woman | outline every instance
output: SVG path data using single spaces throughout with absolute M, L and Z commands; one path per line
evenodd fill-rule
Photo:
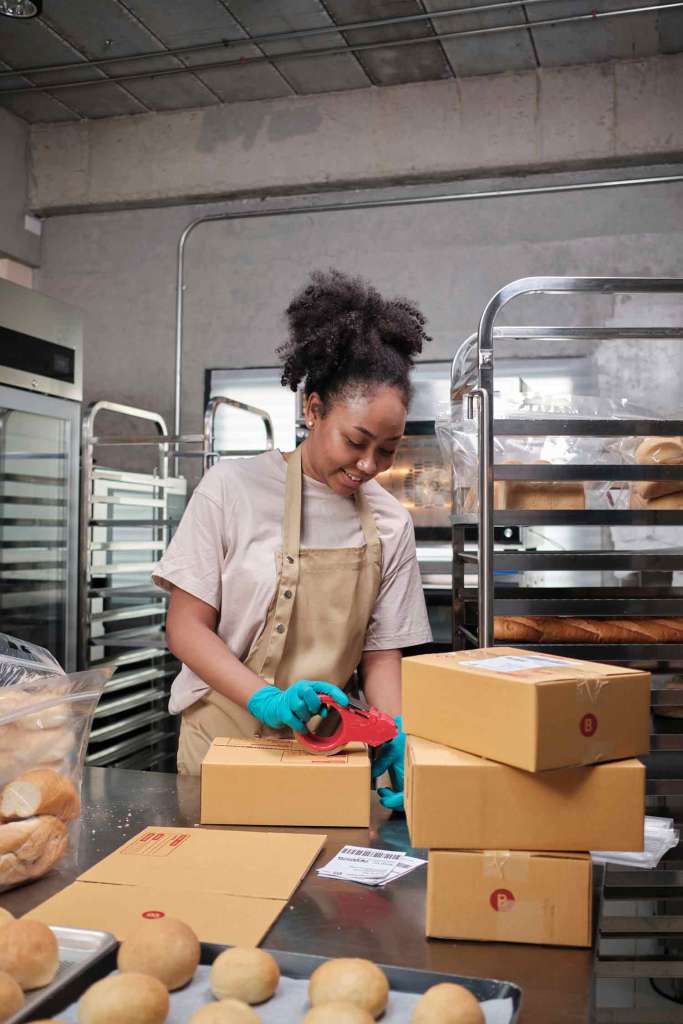
M 170 546 L 153 574 L 156 582 L 171 592 L 166 631 L 168 646 L 184 665 L 171 690 L 170 711 L 182 714 L 178 756 L 180 773 L 196 774 L 214 736 L 258 736 L 269 730 L 306 731 L 306 722 L 321 711 L 320 693 L 330 693 L 342 705 L 349 702 L 343 691 L 358 667 L 367 702 L 398 718 L 399 736 L 381 750 L 372 767 L 375 777 L 388 769 L 393 787 L 379 790 L 386 807 L 402 808 L 404 738 L 400 726 L 400 649 L 431 640 L 420 580 L 410 515 L 373 477 L 390 467 L 403 433 L 410 394 L 409 370 L 427 338 L 421 313 L 406 299 L 386 300 L 366 283 L 334 271 L 317 274 L 288 307 L 289 341 L 277 351 L 284 363 L 282 382 L 293 390 L 304 380 L 307 438 L 294 453 L 267 452 L 249 459 L 223 460 L 210 469 L 197 487 Z

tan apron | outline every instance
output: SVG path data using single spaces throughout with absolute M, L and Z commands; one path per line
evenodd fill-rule
M 283 525 L 283 549 L 276 554 L 277 587 L 262 631 L 254 642 L 244 664 L 266 680 L 284 690 L 298 679 L 323 680 L 345 688 L 361 660 L 366 632 L 379 590 L 381 577 L 381 544 L 374 518 L 364 495 L 358 491 L 355 501 L 366 544 L 355 548 L 300 549 L 302 513 L 302 456 L 299 448 L 288 458 Z M 244 708 L 212 689 L 207 695 L 183 712 L 178 751 L 178 771 L 182 774 L 199 775 L 201 763 L 213 739 L 218 736 L 255 736 L 269 731 Z

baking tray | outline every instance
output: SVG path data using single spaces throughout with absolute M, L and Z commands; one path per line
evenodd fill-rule
M 53 1007 L 67 1005 L 96 980 L 115 966 L 115 952 L 119 943 L 110 932 L 53 926 L 52 930 L 57 940 L 59 953 L 59 968 L 54 980 L 47 986 L 27 993 L 25 1006 L 5 1023 L 16 1024 L 41 1017 L 53 1016 Z M 65 996 L 76 992 L 78 995 Z
M 509 1024 L 517 1024 L 523 996 L 520 988 L 513 983 L 491 979 L 483 979 L 380 964 L 389 981 L 392 991 L 399 993 L 420 994 L 437 983 L 450 982 L 464 985 L 481 1001 L 496 999 L 511 999 L 512 1008 Z M 12 1019 L 11 1024 L 29 1020 L 39 1011 L 39 1016 L 46 1017 L 61 1015 L 78 1000 L 88 986 L 115 969 L 115 941 L 87 971 L 76 964 L 68 976 L 60 974 L 50 987 L 37 993 L 29 1015 L 26 1010 Z M 313 971 L 328 959 L 324 957 L 269 949 L 277 961 L 283 976 L 291 979 L 302 980 L 308 979 Z M 208 966 L 225 949 L 224 945 L 203 943 L 201 949 L 201 963 Z M 55 933 L 79 934 L 77 929 L 55 929 Z M 106 933 L 82 932 L 83 936 L 106 935 Z

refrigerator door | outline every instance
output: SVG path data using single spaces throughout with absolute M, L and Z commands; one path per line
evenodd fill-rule
M 77 577 L 78 567 L 78 480 L 80 405 L 74 402 L 0 386 L 0 630 L 47 648 L 68 672 L 76 669 Z

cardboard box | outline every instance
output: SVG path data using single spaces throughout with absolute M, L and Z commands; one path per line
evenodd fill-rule
M 349 826 L 368 827 L 370 820 L 370 765 L 367 750 L 363 744 L 353 744 L 340 753 L 330 756 L 312 754 L 297 745 L 294 740 L 278 739 L 216 738 L 201 765 L 201 823 L 206 824 L 300 826 Z
M 650 673 L 614 666 L 538 654 L 512 648 L 498 648 L 426 655 L 402 659 L 404 731 L 465 751 L 531 771 L 596 763 L 636 756 L 649 752 L 650 702 Z
M 644 842 L 645 769 L 640 761 L 633 759 L 592 766 L 560 769 L 541 773 L 531 773 L 411 736 L 407 737 L 405 797 L 406 813 L 412 846 L 436 849 L 497 849 L 557 851 L 576 850 L 642 850 Z
M 152 825 L 84 873 L 72 884 L 25 915 L 48 924 L 107 930 L 121 940 L 142 918 L 179 917 L 194 929 L 201 941 L 240 945 L 257 945 L 263 938 L 322 849 L 325 835 L 248 832 L 162 827 Z
M 428 865 L 426 935 L 436 938 L 590 947 L 592 918 L 592 864 L 589 855 L 495 851 L 431 851 Z

